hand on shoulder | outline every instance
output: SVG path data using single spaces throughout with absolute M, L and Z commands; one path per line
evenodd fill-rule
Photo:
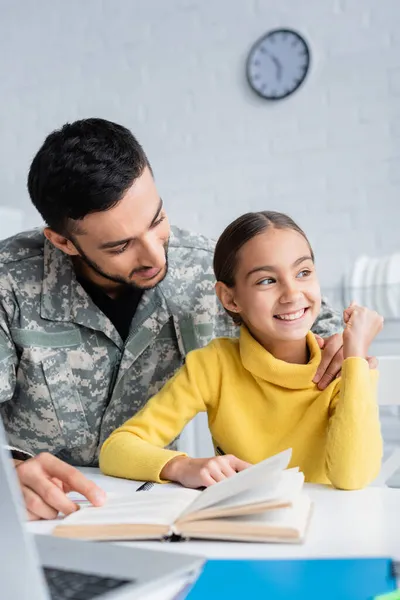
M 370 369 L 376 369 L 378 364 L 376 357 L 372 356 L 368 356 L 368 349 L 370 344 L 373 339 L 382 328 L 383 322 L 383 318 L 377 313 L 366 308 L 357 306 L 352 304 L 344 312 L 345 329 L 343 334 L 338 333 L 326 338 L 322 338 L 317 335 L 315 336 L 322 353 L 321 361 L 313 381 L 317 384 L 320 390 L 325 389 L 333 380 L 341 375 L 341 370 L 344 359 L 353 356 L 361 356 L 366 359 L 369 365 Z M 353 325 L 348 326 L 348 322 L 351 315 L 354 311 L 354 307 L 357 309 L 354 317 L 355 321 L 355 328 L 351 331 Z M 360 336 L 357 342 L 357 336 Z

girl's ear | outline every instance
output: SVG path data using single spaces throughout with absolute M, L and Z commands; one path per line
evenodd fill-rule
M 235 298 L 234 292 L 234 288 L 230 288 L 225 284 L 219 281 L 215 285 L 215 289 L 217 296 L 224 307 L 227 311 L 234 313 L 240 313 L 240 309 L 236 303 Z

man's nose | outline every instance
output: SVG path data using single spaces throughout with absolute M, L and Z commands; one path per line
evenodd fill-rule
M 148 238 L 143 241 L 142 250 L 140 259 L 143 266 L 156 267 L 162 267 L 165 262 L 165 249 L 164 245 L 160 239 L 150 239 Z

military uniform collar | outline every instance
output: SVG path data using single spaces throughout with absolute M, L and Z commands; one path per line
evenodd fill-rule
M 72 261 L 69 256 L 53 246 L 46 238 L 44 244 L 44 269 L 41 300 L 41 314 L 42 318 L 55 321 L 73 322 L 103 332 L 120 347 L 124 346 L 123 342 L 114 326 L 106 316 L 102 313 L 82 287 L 77 281 Z
M 41 316 L 46 320 L 72 322 L 102 332 L 122 349 L 124 343 L 113 324 L 96 305 L 77 280 L 72 261 L 67 255 L 53 246 L 46 238 L 44 244 L 44 270 L 41 300 Z M 151 315 L 157 320 L 157 326 L 152 324 L 153 330 L 158 330 L 169 318 L 169 310 L 160 286 L 144 292 L 131 325 L 131 333 L 138 329 L 148 320 Z M 163 291 L 168 291 L 167 296 L 173 293 L 173 284 L 168 273 L 166 278 L 162 284 Z

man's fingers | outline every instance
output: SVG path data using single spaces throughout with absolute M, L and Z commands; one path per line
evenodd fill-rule
M 89 480 L 80 472 L 75 468 L 59 460 L 55 457 L 49 454 L 43 454 L 41 463 L 43 468 L 50 477 L 54 477 L 62 481 L 68 490 L 77 492 L 81 494 L 91 502 L 94 506 L 101 506 L 104 502 L 106 498 L 106 493 L 93 482 Z
M 77 510 L 77 505 L 70 500 L 66 495 L 63 490 L 58 487 L 59 480 L 63 481 L 59 473 L 49 473 L 43 463 L 47 461 L 42 458 L 47 455 L 40 455 L 40 461 L 38 457 L 26 461 L 17 467 L 17 472 L 23 491 L 27 488 L 36 494 L 42 501 L 46 505 L 57 512 L 61 511 L 65 514 L 69 514 Z M 69 467 L 54 457 L 48 455 L 52 459 L 64 466 Z M 29 511 L 37 514 L 34 508 L 28 506 Z M 54 484 L 52 474 L 57 480 Z M 28 495 L 32 500 L 32 495 Z M 50 518 L 44 516 L 42 518 Z
M 321 361 L 318 367 L 315 375 L 313 379 L 314 383 L 318 384 L 321 379 L 326 372 L 327 368 L 330 363 L 332 358 L 327 355 L 325 355 L 323 352 Z
M 327 370 L 324 375 L 319 381 L 317 385 L 318 385 L 318 389 L 323 390 L 335 379 L 336 379 L 336 372 L 332 372 L 328 370 Z
M 77 470 L 76 473 L 72 474 L 65 483 L 69 491 L 74 491 L 79 493 L 89 500 L 94 506 L 102 506 L 106 499 L 106 495 L 104 491 L 100 488 L 93 482 L 89 480 L 85 477 Z
M 324 375 L 322 376 L 318 382 L 318 387 L 320 390 L 324 390 L 337 376 L 341 369 L 343 361 L 343 352 L 342 347 L 336 354 L 329 365 L 325 371 Z
M 343 341 L 342 336 L 336 334 L 327 341 L 325 339 L 325 345 L 322 352 L 322 356 L 320 364 L 314 377 L 313 381 L 318 384 L 324 376 L 327 381 L 326 372 L 329 367 L 330 374 L 332 374 L 331 380 L 335 378 L 337 373 L 340 369 L 343 361 Z M 332 372 L 334 367 L 335 371 Z
M 28 510 L 26 509 L 27 520 L 30 521 L 35 521 L 40 520 L 40 517 L 32 513 Z
M 43 477 L 39 479 L 31 479 L 27 477 L 24 482 L 27 486 L 39 496 L 45 504 L 58 512 L 62 512 L 63 514 L 67 515 L 78 510 L 78 506 L 73 501 L 69 499 L 63 491 L 49 479 Z M 46 519 L 50 517 L 42 517 Z
M 28 513 L 28 520 L 49 519 L 54 519 L 58 516 L 58 511 L 54 508 L 45 503 L 39 495 L 29 488 L 23 485 L 22 491 L 26 508 Z
M 105 493 L 75 468 L 48 453 L 43 453 L 24 462 L 16 464 L 15 468 L 23 491 L 29 519 L 37 518 L 52 519 L 60 512 L 67 515 L 78 510 L 78 506 L 67 497 L 66 492 L 75 491 L 83 495 L 94 505 L 101 506 L 105 500 Z
M 65 490 L 66 486 L 64 486 L 62 481 L 54 477 L 53 479 L 52 477 L 52 482 L 60 489 L 66 493 L 70 490 L 66 489 Z
M 325 340 L 321 337 L 318 335 L 314 334 L 314 336 L 321 350 L 323 349 L 325 344 Z

